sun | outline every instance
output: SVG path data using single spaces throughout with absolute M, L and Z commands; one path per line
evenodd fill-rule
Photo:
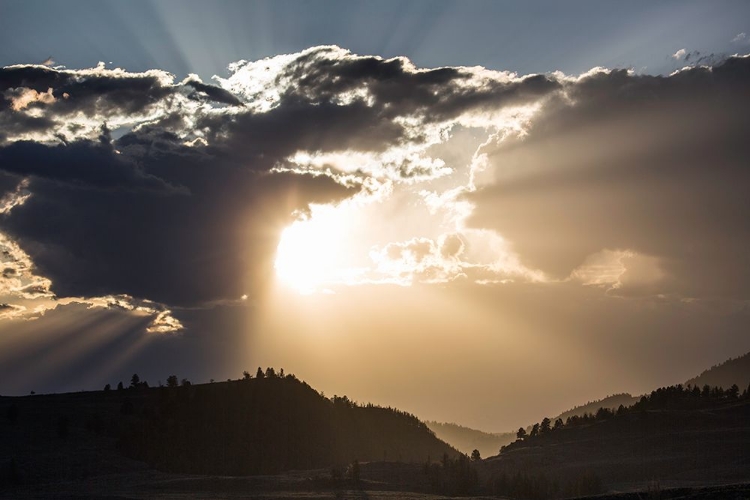
M 341 265 L 342 247 L 345 243 L 344 232 L 341 222 L 341 216 L 333 206 L 311 206 L 311 216 L 304 220 L 297 220 L 283 231 L 278 246 L 274 265 L 277 276 L 282 283 L 302 293 L 311 293 L 321 289 L 324 285 L 339 281 L 342 272 Z

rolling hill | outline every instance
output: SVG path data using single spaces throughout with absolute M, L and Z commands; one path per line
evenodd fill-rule
M 433 431 L 438 438 L 448 443 L 463 453 L 470 455 L 474 449 L 478 450 L 482 457 L 489 457 L 497 454 L 501 446 L 505 445 L 515 440 L 515 433 L 489 433 L 451 423 L 441 423 L 433 421 L 426 421 L 426 425 Z

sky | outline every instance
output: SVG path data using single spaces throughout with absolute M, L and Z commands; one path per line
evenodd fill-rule
M 172 374 L 198 382 L 235 378 L 262 365 L 286 369 L 324 393 L 406 410 L 424 419 L 453 422 L 490 431 L 508 431 L 616 392 L 637 394 L 684 381 L 712 365 L 750 350 L 750 224 L 750 170 L 750 5 L 746 2 L 332 2 L 0 1 L 0 349 L 0 395 L 97 389 L 138 374 L 154 386 Z

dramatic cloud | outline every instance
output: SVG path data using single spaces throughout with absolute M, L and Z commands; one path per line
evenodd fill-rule
M 323 47 L 268 60 L 235 63 L 232 77 L 217 80 L 220 86 L 205 84 L 195 74 L 180 82 L 159 69 L 135 74 L 101 65 L 83 71 L 28 65 L 0 69 L 0 90 L 4 98 L 0 113 L 0 167 L 12 180 L 5 204 L 13 208 L 0 223 L 0 228 L 29 256 L 38 274 L 50 280 L 50 292 L 63 297 L 99 297 L 125 295 L 172 305 L 201 305 L 259 293 L 269 271 L 280 231 L 312 203 L 334 203 L 365 190 L 372 193 L 385 180 L 428 179 L 446 174 L 444 163 L 424 153 L 458 122 L 482 120 L 488 124 L 507 108 L 529 106 L 562 84 L 544 76 L 525 77 L 473 68 L 416 69 L 408 60 L 356 56 L 336 47 Z M 24 197 L 17 194 L 19 182 L 25 183 Z
M 334 205 L 353 198 L 376 204 L 391 195 L 394 186 L 416 186 L 403 192 L 429 216 L 442 219 L 430 233 L 416 232 L 380 242 L 362 253 L 372 259 L 360 282 L 444 283 L 461 278 L 484 284 L 510 280 L 549 281 L 566 279 L 628 293 L 668 293 L 747 297 L 750 270 L 744 254 L 750 239 L 746 222 L 748 171 L 748 58 L 733 57 L 714 67 L 690 67 L 669 76 L 638 76 L 624 70 L 594 70 L 577 78 L 558 74 L 522 76 L 475 67 L 418 69 L 406 59 L 358 56 L 337 47 L 315 47 L 296 54 L 230 64 L 231 75 L 208 85 L 192 74 L 182 81 L 161 70 L 133 73 L 104 66 L 80 70 L 21 64 L 0 69 L 0 226 L 8 252 L 3 275 L 3 316 L 37 308 L 19 300 L 67 300 L 150 315 L 152 332 L 179 330 L 179 308 L 200 307 L 258 297 L 266 290 L 281 232 L 314 204 Z M 458 164 L 438 148 L 460 130 L 480 130 L 483 135 L 468 162 Z M 674 56 L 693 63 L 684 49 Z
M 455 233 L 443 234 L 437 240 L 421 237 L 402 242 L 389 243 L 382 248 L 375 248 L 369 254 L 375 264 L 370 280 L 374 282 L 407 285 L 418 283 L 437 284 L 460 280 L 481 284 L 506 283 L 516 280 L 527 281 L 538 281 L 540 277 L 522 266 L 510 253 L 504 240 L 492 231 L 468 230 L 462 234 Z
M 668 76 L 636 75 L 626 71 L 594 71 L 570 82 L 561 98 L 549 101 L 538 113 L 524 136 L 507 136 L 484 146 L 480 152 L 487 164 L 483 185 L 467 198 L 477 206 L 469 222 L 475 226 L 495 229 L 508 239 L 524 263 L 562 279 L 573 273 L 589 282 L 617 282 L 611 269 L 604 269 L 602 278 L 592 277 L 591 256 L 604 251 L 616 256 L 625 274 L 639 274 L 634 280 L 651 292 L 674 293 L 689 297 L 721 297 L 750 298 L 750 266 L 747 259 L 750 231 L 747 221 L 750 204 L 745 188 L 750 182 L 750 148 L 745 134 L 750 128 L 750 93 L 750 57 L 732 57 L 714 67 L 690 67 Z

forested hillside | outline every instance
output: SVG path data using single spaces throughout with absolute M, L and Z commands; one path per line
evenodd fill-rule
M 394 409 L 354 403 L 346 397 L 326 398 L 294 376 L 259 371 L 258 377 L 192 386 L 187 380 L 181 385 L 171 376 L 167 387 L 149 387 L 134 376 L 132 387 L 92 392 L 1 398 L 0 447 L 0 483 L 8 478 L 27 483 L 130 470 L 139 462 L 162 471 L 227 475 L 267 474 L 293 469 L 336 468 L 343 470 L 354 461 L 397 461 L 425 463 L 429 458 L 458 457 L 457 451 L 437 438 L 429 428 L 414 416 Z M 68 457 L 63 465 L 58 461 L 61 453 Z
M 643 397 L 630 408 L 620 407 L 616 410 L 602 408 L 595 412 L 553 421 L 547 418 L 534 425 L 531 432 L 504 448 L 500 455 L 483 463 L 484 479 L 489 482 L 494 493 L 521 498 L 542 498 L 566 495 L 558 486 L 573 478 L 580 478 L 577 494 L 593 493 L 620 485 L 645 489 L 650 481 L 662 484 L 710 484 L 748 481 L 747 466 L 750 460 L 750 396 L 733 385 L 728 390 L 677 385 L 658 389 Z
M 324 398 L 309 386 L 292 377 L 272 376 L 225 383 L 157 390 L 144 397 L 134 398 L 132 415 L 122 430 L 121 448 L 126 455 L 143 460 L 159 469 L 184 472 L 234 474 L 267 473 L 293 469 L 307 469 L 361 461 L 384 460 L 423 462 L 430 457 L 455 456 L 458 452 L 435 437 L 425 424 L 412 415 L 392 409 L 373 406 L 359 406 L 345 397 Z

